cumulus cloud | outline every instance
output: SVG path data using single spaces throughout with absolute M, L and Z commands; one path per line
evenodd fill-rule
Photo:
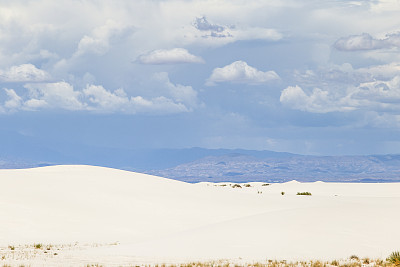
M 143 64 L 167 64 L 190 63 L 204 63 L 204 60 L 200 57 L 190 54 L 186 49 L 182 48 L 176 48 L 168 50 L 161 49 L 152 51 L 146 54 L 144 54 L 138 57 L 138 61 Z
M 113 92 L 107 91 L 103 86 L 95 85 L 87 85 L 87 87 L 83 90 L 83 94 L 88 98 L 88 100 L 93 106 L 90 107 L 91 109 L 109 111 L 117 111 L 125 107 L 129 103 L 129 99 L 127 95 L 123 89 L 118 89 Z
M 43 70 L 39 69 L 35 66 L 32 64 L 22 64 L 17 66 L 13 66 L 5 70 L 0 70 L 0 81 L 7 82 L 40 82 L 45 81 L 50 79 L 50 74 Z
M 400 47 L 400 33 L 386 35 L 386 38 L 381 39 L 377 39 L 373 37 L 367 33 L 363 33 L 359 35 L 352 35 L 345 37 L 343 37 L 337 40 L 334 45 L 335 48 L 342 51 L 350 51 L 369 50 L 373 50 L 387 48 L 396 47 Z
M 318 88 L 314 88 L 314 89 L 310 94 L 306 94 L 302 88 L 298 86 L 290 86 L 282 91 L 280 98 L 280 102 L 284 105 L 293 109 L 315 113 L 324 113 L 338 111 L 350 111 L 356 108 L 349 105 L 347 97 L 338 98 L 332 94 L 328 91 L 322 90 Z
M 226 82 L 237 83 L 256 84 L 260 84 L 279 79 L 279 77 L 277 73 L 273 71 L 265 71 L 267 72 L 260 71 L 253 67 L 249 66 L 246 62 L 242 61 L 236 61 L 221 68 L 215 68 L 205 84 L 211 86 L 216 85 L 216 83 Z
M 361 109 L 384 112 L 400 112 L 400 76 L 395 76 L 394 78 L 388 81 L 377 81 L 361 83 L 356 87 L 351 86 L 344 92 L 339 92 L 327 89 L 323 90 L 319 88 L 314 88 L 311 92 L 307 93 L 299 86 L 290 86 L 283 90 L 280 97 L 280 102 L 284 105 L 290 108 L 315 113 L 343 112 Z
M 86 104 L 82 102 L 81 97 L 82 93 L 78 91 L 75 91 L 72 85 L 66 82 L 57 82 L 53 83 L 49 83 L 27 84 L 24 86 L 29 92 L 30 100 L 23 105 L 29 109 L 36 109 L 40 107 L 53 108 L 58 108 L 68 110 L 82 110 L 86 108 Z
M 134 114 L 138 113 L 159 114 L 168 114 L 184 112 L 189 112 L 198 106 L 197 92 L 191 86 L 187 86 L 171 83 L 166 73 L 160 73 L 157 77 L 164 88 L 162 95 L 146 98 L 142 96 L 129 96 L 122 88 L 112 91 L 107 90 L 103 86 L 99 85 L 88 84 L 83 90 L 77 90 L 70 84 L 66 82 L 44 83 L 30 83 L 23 85 L 27 92 L 23 95 L 19 95 L 12 89 L 4 88 L 7 99 L 0 107 L 0 112 L 15 112 L 19 110 L 32 111 L 51 109 L 56 110 L 87 111 L 103 113 L 121 113 Z

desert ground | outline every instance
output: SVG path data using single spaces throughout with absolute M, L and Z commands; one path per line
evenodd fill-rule
M 345 259 L 351 256 L 385 259 L 389 254 L 400 249 L 400 183 L 369 184 L 351 183 L 300 183 L 295 181 L 279 184 L 253 183 L 238 184 L 232 183 L 205 183 L 191 184 L 154 176 L 102 167 L 65 165 L 28 169 L 0 170 L 0 266 L 85 266 L 95 264 L 106 266 L 132 266 L 150 264 L 169 264 L 199 261 L 226 261 L 240 264 L 270 260 L 322 260 Z M 311 194 L 299 195 L 306 192 Z

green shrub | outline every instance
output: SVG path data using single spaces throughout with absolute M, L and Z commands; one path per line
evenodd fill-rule
M 281 195 L 285 195 L 285 191 L 284 193 L 282 190 Z
M 309 196 L 313 195 L 309 192 L 297 192 L 297 195 L 311 195 Z
M 263 186 L 269 186 L 271 184 L 265 183 L 263 184 L 261 185 Z
M 242 188 L 241 185 L 237 184 L 235 184 L 231 187 L 236 188 Z
M 251 187 L 251 185 L 250 184 L 246 184 L 243 186 L 247 187 Z
M 388 258 L 386 260 L 391 263 L 397 266 L 400 266 L 400 252 L 398 251 L 394 251 L 396 252 L 392 252 Z
M 40 249 L 44 246 L 42 244 L 38 243 L 39 244 L 34 244 L 34 248 L 39 249 Z

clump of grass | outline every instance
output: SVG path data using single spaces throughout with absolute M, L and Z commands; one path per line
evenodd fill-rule
M 33 245 L 35 249 L 39 249 L 43 248 L 43 245 L 40 243 L 36 244 Z
M 284 193 L 282 190 L 281 195 L 285 195 L 285 191 Z
M 246 184 L 243 186 L 247 187 L 251 187 L 251 185 L 250 184 Z
M 231 187 L 234 188 L 242 188 L 242 186 L 238 184 L 235 184 Z
M 391 263 L 395 265 L 396 266 L 400 266 L 400 252 L 398 251 L 394 251 L 396 252 L 392 252 L 386 260 Z
M 339 262 L 337 260 L 333 260 L 331 263 L 331 265 L 335 266 L 339 266 Z
M 11 246 L 7 246 L 11 249 L 9 250 L 15 250 L 15 246 L 9 245 Z
M 263 184 L 261 185 L 263 186 L 269 186 L 271 184 L 265 183 Z
M 309 192 L 297 192 L 297 195 L 307 195 L 311 196 L 312 194 Z
M 352 255 L 348 258 L 351 260 L 357 260 L 358 262 L 359 258 L 359 257 L 355 255 Z
M 364 258 L 363 260 L 363 264 L 369 264 L 370 263 L 370 259 L 368 258 Z

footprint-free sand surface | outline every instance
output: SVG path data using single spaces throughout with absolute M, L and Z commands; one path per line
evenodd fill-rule
M 279 184 L 248 183 L 237 186 L 233 183 L 207 183 L 191 184 L 149 175 L 101 167 L 66 165 L 14 170 L 0 170 L 0 264 L 40 266 L 81 266 L 98 263 L 107 266 L 124 266 L 157 263 L 176 263 L 188 261 L 203 261 L 225 259 L 244 262 L 263 261 L 267 259 L 304 260 L 326 260 L 347 258 L 351 255 L 374 258 L 385 258 L 392 252 L 400 249 L 400 183 L 369 184 L 351 183 L 300 183 L 295 181 Z M 298 192 L 310 192 L 312 196 L 296 195 Z M 35 248 L 33 244 L 41 244 L 41 248 Z

